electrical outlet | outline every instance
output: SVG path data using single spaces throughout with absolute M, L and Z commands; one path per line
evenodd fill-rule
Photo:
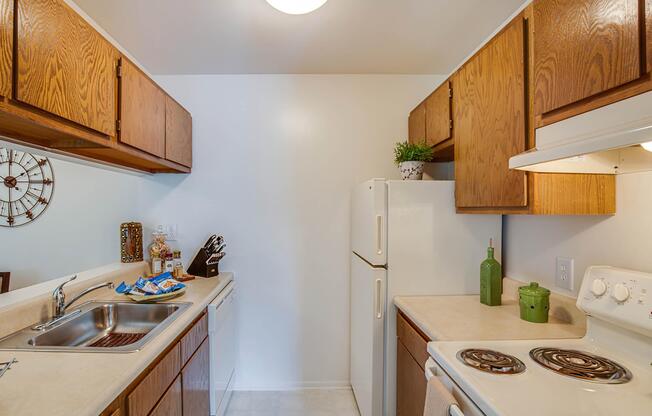
M 556 271 L 555 286 L 559 288 L 568 290 L 569 291 L 573 291 L 574 287 L 574 258 L 558 257 L 556 259 Z
M 164 231 L 167 237 L 166 240 L 169 241 L 175 241 L 177 240 L 178 232 L 178 226 L 175 224 L 168 224 L 163 226 Z

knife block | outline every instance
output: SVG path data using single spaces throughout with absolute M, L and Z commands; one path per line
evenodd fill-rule
M 197 276 L 206 277 L 216 277 L 219 273 L 219 260 L 208 263 L 209 256 L 204 248 L 202 247 L 197 254 L 191 263 L 187 271 L 189 274 Z

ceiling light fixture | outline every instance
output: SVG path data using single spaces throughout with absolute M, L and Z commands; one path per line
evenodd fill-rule
M 652 152 L 652 142 L 648 142 L 644 143 L 641 143 L 641 146 L 647 151 Z
M 288 14 L 297 15 L 306 14 L 311 12 L 319 8 L 325 4 L 328 0 L 266 0 L 271 6 L 280 11 Z

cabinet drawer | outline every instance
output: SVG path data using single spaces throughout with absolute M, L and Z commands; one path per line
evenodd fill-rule
M 180 371 L 180 345 L 176 344 L 174 348 L 158 363 L 140 383 L 127 397 L 128 416 L 146 416 L 165 392 L 173 381 L 178 375 Z
M 180 341 L 181 355 L 181 367 L 185 366 L 190 358 L 208 335 L 208 314 L 204 313 L 202 316 L 186 334 Z
M 400 312 L 397 315 L 397 335 L 400 341 L 423 369 L 425 368 L 425 364 L 428 358 L 427 345 L 428 339 L 424 338 Z
M 150 414 L 150 416 L 182 416 L 182 399 L 181 376 L 178 376 L 163 397 Z

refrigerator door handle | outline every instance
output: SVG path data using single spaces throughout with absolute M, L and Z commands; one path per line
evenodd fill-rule
M 382 281 L 381 279 L 377 279 L 375 283 L 375 303 L 376 319 L 380 319 L 379 320 L 383 318 L 383 313 L 382 290 Z
M 380 255 L 383 253 L 382 248 L 382 215 L 377 215 L 376 218 L 376 242 L 377 254 Z

